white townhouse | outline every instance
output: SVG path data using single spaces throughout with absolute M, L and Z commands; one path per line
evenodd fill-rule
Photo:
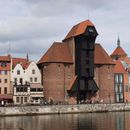
M 27 59 L 23 58 L 13 58 L 12 61 L 12 80 L 14 89 L 13 101 L 14 99 L 14 104 L 19 104 L 36 103 L 40 103 L 43 99 L 44 98 L 43 91 L 43 86 L 41 84 L 41 74 L 39 69 L 34 61 L 30 62 Z
M 33 60 L 32 63 L 31 61 L 25 71 L 26 75 L 26 78 L 27 82 L 32 83 L 37 83 L 41 84 L 41 73 L 37 65 Z

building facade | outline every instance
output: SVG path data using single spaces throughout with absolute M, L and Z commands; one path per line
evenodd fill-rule
M 91 21 L 87 20 L 78 24 L 73 27 L 72 28 L 65 38 L 62 43 L 53 43 L 52 45 L 39 61 L 38 65 L 41 71 L 42 77 L 42 82 L 44 82 L 45 94 L 46 101 L 47 100 L 51 99 L 55 102 L 61 102 L 65 103 L 66 102 L 70 104 L 73 104 L 85 102 L 90 102 L 102 100 L 105 102 L 114 102 L 114 64 L 110 57 L 108 55 L 103 49 L 100 45 L 95 45 L 95 40 L 97 36 L 98 35 L 94 25 L 93 25 Z M 97 53 L 101 51 L 99 54 L 99 57 Z M 94 75 L 96 72 L 96 76 Z
M 115 64 L 107 53 L 104 49 L 100 44 L 95 44 L 95 51 L 94 55 L 95 59 L 94 61 L 95 67 L 94 66 L 95 70 L 95 78 L 94 76 L 95 81 L 99 88 L 99 92 L 98 90 L 97 94 L 100 102 L 101 101 L 105 103 L 111 103 L 115 102 L 114 87 L 114 68 Z
M 12 89 L 11 76 L 11 59 L 10 55 L 6 56 L 0 56 L 0 104 L 2 101 L 5 105 L 6 104 L 10 102 L 12 102 L 13 97 L 12 99 L 13 90 L 12 92 L 13 87 Z
M 40 103 L 41 99 L 42 101 L 44 96 L 43 93 L 43 86 L 41 84 L 41 75 L 40 71 L 37 66 L 35 62 L 30 62 L 25 58 L 13 58 L 12 61 L 12 78 L 14 94 L 13 96 L 14 102 L 15 104 L 19 104 L 36 103 Z
M 115 49 L 111 55 L 112 58 L 115 63 L 114 72 L 114 82 L 115 98 L 115 102 L 119 103 L 124 102 L 130 102 L 130 79 L 129 81 L 130 77 L 130 60 L 127 55 L 123 48 L 120 45 L 120 40 L 118 36 L 117 44 L 117 48 Z

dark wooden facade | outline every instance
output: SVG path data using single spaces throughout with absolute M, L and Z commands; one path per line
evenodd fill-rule
M 74 38 L 75 42 L 75 73 L 78 77 L 77 95 L 77 100 L 78 102 L 82 100 L 86 100 L 87 93 L 97 91 L 98 89 L 98 88 L 94 80 L 93 81 L 94 75 L 94 54 L 95 40 L 97 35 L 98 35 L 96 30 L 94 26 L 88 26 L 84 34 L 77 36 Z

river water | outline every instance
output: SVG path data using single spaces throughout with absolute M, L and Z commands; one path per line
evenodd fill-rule
M 25 116 L 7 117 L 0 117 L 0 128 L 22 128 L 25 130 L 130 130 L 130 112 L 111 112 L 109 113 L 91 113 L 73 114 L 54 115 L 30 116 Z

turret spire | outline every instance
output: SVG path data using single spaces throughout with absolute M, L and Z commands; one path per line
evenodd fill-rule
M 28 52 L 26 56 L 27 61 L 29 61 L 29 57 Z
M 118 35 L 117 46 L 118 47 L 120 47 L 120 42 L 119 33 Z

